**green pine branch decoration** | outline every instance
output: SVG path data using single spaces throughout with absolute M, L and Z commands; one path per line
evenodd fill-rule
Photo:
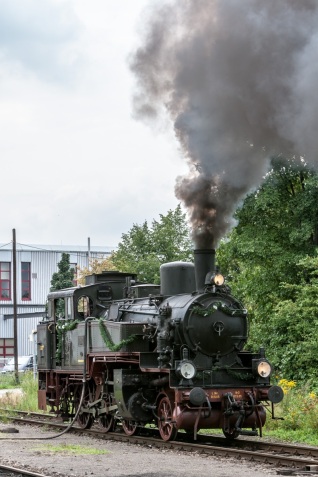
M 66 332 L 75 329 L 80 322 L 81 324 L 81 321 L 77 320 L 61 320 L 56 323 L 56 325 L 57 345 L 56 354 L 56 360 L 57 364 L 61 364 L 62 352 L 62 346 L 63 338 Z
M 125 346 L 131 343 L 136 339 L 136 335 L 131 335 L 129 338 L 121 340 L 118 344 L 114 344 L 114 343 L 108 329 L 107 330 L 107 326 L 104 325 L 104 321 L 102 317 L 99 320 L 99 329 L 104 342 L 108 349 L 114 352 L 118 351 Z
M 207 316 L 211 315 L 217 311 L 218 310 L 219 310 L 230 316 L 246 316 L 247 312 L 245 309 L 230 308 L 230 307 L 219 301 L 218 302 L 214 302 L 213 305 L 208 308 L 196 306 L 192 308 L 192 312 L 198 315 L 203 316 Z

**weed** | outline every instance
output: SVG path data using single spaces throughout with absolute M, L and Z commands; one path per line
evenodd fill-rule
M 106 454 L 110 452 L 105 449 L 99 449 L 73 444 L 63 444 L 57 445 L 51 445 L 47 444 L 36 448 L 36 450 L 61 453 L 69 454 L 82 455 L 95 455 Z
M 21 386 L 16 381 L 14 373 L 1 373 L 0 376 L 0 389 L 9 389 L 17 387 Z
M 6 388 L 2 387 L 2 389 L 7 389 L 8 391 L 1 397 L 0 402 L 0 406 L 10 410 L 22 410 L 31 412 L 34 411 L 38 411 L 38 405 L 37 392 L 38 384 L 32 372 L 21 373 L 19 387 L 17 391 L 14 376 L 6 376 L 4 382 L 1 378 L 1 384 L 3 385 L 5 380 L 6 384 L 7 382 Z
M 266 424 L 266 433 L 285 440 L 293 442 L 300 442 L 314 445 L 318 445 L 318 397 L 315 392 L 311 389 L 309 384 L 298 384 L 293 381 L 282 380 L 277 384 L 281 385 L 284 391 L 284 398 L 282 402 L 276 406 L 277 411 L 275 415 L 281 416 L 284 420 L 268 420 Z

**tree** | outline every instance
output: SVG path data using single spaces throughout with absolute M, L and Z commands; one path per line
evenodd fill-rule
M 160 214 L 160 220 L 153 220 L 150 228 L 146 220 L 142 225 L 134 224 L 128 233 L 122 234 L 122 239 L 118 246 L 117 251 L 113 252 L 110 257 L 102 260 L 95 260 L 91 262 L 89 268 L 84 268 L 79 271 L 80 276 L 79 283 L 84 284 L 85 276 L 94 273 L 100 273 L 103 271 L 114 270 L 131 273 L 137 273 L 139 281 L 158 284 L 160 281 L 160 265 L 172 261 L 193 261 L 193 246 L 190 237 L 190 231 L 186 219 L 186 215 L 183 213 L 179 204 L 175 210 L 169 210 L 167 215 Z
M 192 260 L 192 243 L 190 237 L 190 231 L 187 225 L 186 216 L 182 211 L 179 204 L 175 210 L 169 210 L 167 215 L 160 214 L 160 221 L 153 220 L 151 228 L 146 221 L 141 225 L 134 224 L 129 232 L 122 235 L 122 240 L 118 246 L 118 250 L 112 255 L 112 261 L 119 271 L 137 273 L 139 280 L 154 283 L 159 283 L 160 278 L 159 273 L 160 265 L 167 262 L 174 261 L 188 261 Z
M 297 372 L 297 362 L 294 355 L 295 349 L 299 354 L 299 346 L 295 347 L 295 336 L 300 346 L 299 336 L 304 317 L 304 296 L 310 296 L 311 303 L 315 303 L 316 288 L 311 287 L 310 294 L 308 284 L 304 279 L 305 270 L 302 264 L 304 259 L 312 259 L 317 251 L 318 209 L 318 175 L 304 163 L 297 164 L 292 160 L 273 159 L 271 169 L 260 188 L 247 196 L 242 205 L 237 210 L 235 216 L 239 222 L 228 238 L 224 240 L 217 252 L 219 265 L 228 276 L 234 293 L 240 297 L 249 311 L 250 321 L 250 332 L 249 347 L 255 349 L 262 344 L 266 346 L 274 364 L 286 374 L 288 369 L 290 376 Z M 308 377 L 310 373 L 310 360 L 307 359 L 298 376 Z M 309 349 L 313 341 L 304 355 L 309 356 Z M 314 306 L 309 312 L 313 317 Z M 291 344 L 287 350 L 287 343 Z
M 85 277 L 92 274 L 96 274 L 101 273 L 105 271 L 117 270 L 117 269 L 112 260 L 112 255 L 109 256 L 109 257 L 101 259 L 95 259 L 91 260 L 88 268 L 85 267 L 81 269 L 79 268 L 77 269 L 78 277 L 78 284 L 83 285 L 85 284 Z
M 190 231 L 186 219 L 186 215 L 183 213 L 179 204 L 174 211 L 170 210 L 166 216 L 160 214 L 160 221 L 153 220 L 152 225 L 152 245 L 155 251 L 156 251 L 161 263 L 165 263 L 177 260 L 184 261 L 192 260 L 193 254 L 193 245 L 190 236 Z
M 70 267 L 70 255 L 62 252 L 62 256 L 60 261 L 58 264 L 58 272 L 53 273 L 51 281 L 51 286 L 50 291 L 55 291 L 60 290 L 66 288 L 73 287 L 74 271 Z
M 307 256 L 297 264 L 300 278 L 299 282 L 294 284 L 282 283 L 281 285 L 285 290 L 287 297 L 276 304 L 273 316 L 273 330 L 271 338 L 272 355 L 275 362 L 279 363 L 279 367 L 282 374 L 286 379 L 305 381 L 311 380 L 317 386 L 317 376 L 318 362 L 317 347 L 318 325 L 318 256 L 311 257 Z

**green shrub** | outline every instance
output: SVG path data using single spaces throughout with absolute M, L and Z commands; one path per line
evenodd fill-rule
M 318 396 L 309 383 L 299 385 L 294 381 L 282 380 L 278 383 L 284 389 L 284 400 L 276 407 L 275 416 L 284 418 L 281 420 L 274 420 L 268 419 L 266 423 L 266 427 L 264 431 L 264 435 L 270 435 L 282 439 L 290 441 L 308 443 L 314 445 L 318 445 Z

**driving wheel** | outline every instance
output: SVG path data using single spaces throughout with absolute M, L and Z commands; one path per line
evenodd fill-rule
M 124 431 L 126 435 L 130 436 L 138 434 L 139 429 L 137 424 L 135 421 L 129 420 L 123 420 L 122 422 L 122 426 Z
M 88 412 L 85 412 L 85 408 L 89 412 L 88 403 L 90 402 L 89 397 L 89 393 L 87 393 L 84 397 L 81 408 L 82 408 L 79 413 L 77 417 L 77 421 L 76 421 L 79 427 L 85 429 L 89 429 L 92 425 L 94 421 L 94 417 L 92 413 Z M 77 408 L 80 403 L 80 398 L 78 398 Z
M 113 414 L 109 413 L 105 413 L 100 415 L 98 419 L 98 425 L 101 430 L 106 433 L 111 432 L 115 429 L 116 425 L 115 419 Z M 108 398 L 102 401 L 106 409 L 111 405 L 111 398 Z
M 165 441 L 174 440 L 176 437 L 178 431 L 173 421 L 173 411 L 171 403 L 168 397 L 163 397 L 160 401 L 158 407 L 157 416 L 158 414 L 158 427 L 161 438 Z

